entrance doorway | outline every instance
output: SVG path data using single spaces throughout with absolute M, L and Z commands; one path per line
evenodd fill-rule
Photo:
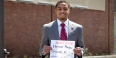
M 114 13 L 114 52 L 116 55 L 116 13 Z
M 114 0 L 114 52 L 116 55 L 116 0 Z

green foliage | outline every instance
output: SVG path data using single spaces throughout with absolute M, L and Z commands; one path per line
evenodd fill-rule
M 84 56 L 98 56 L 103 55 L 101 56 L 108 55 L 110 55 L 108 53 L 104 53 L 98 54 L 99 53 L 93 54 L 91 53 L 88 48 L 85 48 L 86 51 L 85 52 Z
M 85 52 L 86 51 L 84 55 L 85 56 L 92 56 L 92 53 L 87 49 L 89 48 L 85 48 Z
M 12 57 L 15 58 L 19 58 L 16 56 Z
M 25 54 L 24 57 L 24 58 L 28 58 Z
M 108 53 L 102 53 L 102 56 L 109 55 Z
M 23 58 L 28 58 L 25 54 Z M 19 58 L 16 56 L 12 57 L 15 58 Z

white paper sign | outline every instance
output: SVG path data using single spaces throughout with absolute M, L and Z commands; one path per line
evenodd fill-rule
M 75 46 L 75 41 L 65 41 L 55 40 L 51 40 L 51 46 L 53 50 L 50 51 L 50 58 L 74 58 L 74 54 L 73 50 Z

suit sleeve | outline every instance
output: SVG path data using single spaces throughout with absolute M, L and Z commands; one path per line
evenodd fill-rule
M 82 26 L 78 28 L 78 32 L 77 43 L 76 41 L 77 45 L 76 47 L 81 47 L 82 49 L 82 53 L 83 51 L 82 56 L 78 56 L 79 58 L 82 57 L 85 51 L 84 50 L 84 46 L 83 33 L 83 27 Z
M 42 34 L 42 39 L 39 51 L 40 55 L 42 55 L 43 47 L 45 45 L 49 46 L 49 39 L 47 33 L 46 26 L 44 24 Z

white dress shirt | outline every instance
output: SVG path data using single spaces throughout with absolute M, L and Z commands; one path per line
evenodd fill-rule
M 68 27 L 69 23 L 68 25 L 69 20 L 68 18 L 65 22 L 61 22 L 58 18 L 57 20 L 58 26 L 59 36 L 60 38 L 61 28 L 62 28 L 60 24 L 63 23 L 65 24 L 65 28 L 67 36 L 68 39 Z

